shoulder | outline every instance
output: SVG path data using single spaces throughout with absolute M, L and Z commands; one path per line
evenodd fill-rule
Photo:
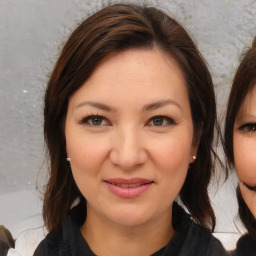
M 62 228 L 60 228 L 50 232 L 40 243 L 36 249 L 33 255 L 35 256 L 48 255 L 48 256 L 55 255 L 59 255 L 58 250 L 62 247 L 63 243 L 65 246 L 62 235 Z
M 252 237 L 247 234 L 245 235 L 244 235 L 238 240 L 237 245 L 235 251 L 233 251 L 231 255 L 238 256 L 244 256 L 242 255 L 251 256 L 256 256 L 256 240 L 252 238 Z
M 46 237 L 42 240 L 38 246 L 35 251 L 34 256 L 41 256 L 45 255 L 50 256 L 65 255 L 69 255 L 69 242 L 68 235 L 69 233 L 72 238 L 73 232 L 73 227 L 74 223 L 72 222 L 70 218 L 67 218 L 63 224 L 63 225 L 58 228 L 55 229 L 48 233 Z
M 169 254 L 171 255 L 175 255 L 198 256 L 218 256 L 227 255 L 225 250 L 220 241 L 212 235 L 212 233 L 200 225 L 194 222 L 189 214 L 184 211 L 185 210 L 176 204 L 176 212 L 178 211 L 180 216 L 179 218 L 179 222 L 176 236 L 171 240 L 169 245 L 170 251 L 174 250 L 170 247 L 180 247 L 175 249 L 176 254 Z
M 227 255 L 227 253 L 222 244 L 216 237 L 214 237 L 212 233 L 200 225 L 192 221 L 191 227 L 191 233 L 195 240 L 196 245 L 194 249 L 198 252 L 194 255 L 197 255 L 217 256 Z
M 83 216 L 84 214 L 83 207 L 80 206 L 82 205 L 78 205 L 71 210 L 61 226 L 51 231 L 45 238 L 38 246 L 35 251 L 34 256 L 41 256 L 45 255 L 50 256 L 55 256 L 62 255 L 60 256 L 71 255 L 80 255 L 80 249 L 81 245 L 87 249 L 87 245 L 81 235 L 80 230 L 81 223 L 85 220 Z

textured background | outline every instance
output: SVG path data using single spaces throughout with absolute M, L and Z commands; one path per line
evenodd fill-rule
M 97 10 L 109 1 L 91 0 L 0 0 L 0 153 L 0 195 L 11 192 L 16 192 L 35 189 L 37 178 L 43 177 L 37 173 L 43 174 L 45 169 L 43 164 L 44 148 L 42 132 L 42 102 L 44 90 L 50 72 L 55 62 L 62 45 L 69 34 L 83 18 L 92 12 Z M 217 0 L 213 1 L 207 0 L 196 0 L 192 1 L 182 0 L 160 1 L 146 1 L 166 11 L 179 21 L 190 33 L 208 62 L 213 76 L 217 94 L 219 114 L 221 120 L 224 111 L 233 75 L 237 66 L 240 54 L 244 48 L 249 46 L 256 33 L 256 0 Z M 225 213 L 225 204 L 222 196 L 215 197 L 215 191 L 211 190 L 220 215 Z M 227 194 L 225 186 L 221 190 L 226 199 L 235 207 L 236 203 L 233 197 L 232 186 Z

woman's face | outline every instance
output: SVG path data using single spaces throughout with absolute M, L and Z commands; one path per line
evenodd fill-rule
M 247 205 L 251 211 L 256 218 L 256 86 L 254 86 L 253 90 L 246 96 L 245 100 L 240 109 L 236 117 L 234 125 L 233 141 L 234 153 L 234 160 L 235 168 L 237 172 L 238 176 L 240 182 L 239 183 L 242 195 Z
M 69 102 L 65 126 L 66 146 L 67 154 L 71 159 L 70 163 L 75 182 L 87 201 L 87 213 L 121 225 L 132 226 L 144 223 L 166 215 L 170 217 L 172 204 L 183 184 L 187 173 L 189 164 L 193 162 L 192 156 L 196 154 L 197 147 L 193 143 L 193 126 L 188 95 L 184 78 L 176 62 L 171 58 L 156 49 L 150 50 L 137 50 L 133 49 L 122 52 L 103 61 L 83 86 L 72 95 Z

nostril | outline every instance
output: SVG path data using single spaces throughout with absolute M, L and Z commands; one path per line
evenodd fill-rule
M 125 170 L 128 170 L 143 164 L 147 161 L 147 154 L 145 150 L 141 149 L 137 150 L 133 148 L 134 149 L 129 150 L 126 148 L 123 148 L 119 149 L 113 149 L 110 153 L 110 162 L 111 160 L 112 164 L 117 165 L 121 168 Z

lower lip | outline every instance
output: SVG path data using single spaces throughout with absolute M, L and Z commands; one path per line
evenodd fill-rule
M 111 192 L 118 196 L 118 197 L 125 198 L 129 199 L 138 197 L 148 190 L 151 186 L 153 183 L 142 184 L 142 185 L 136 187 L 124 188 L 107 182 L 106 183 Z

